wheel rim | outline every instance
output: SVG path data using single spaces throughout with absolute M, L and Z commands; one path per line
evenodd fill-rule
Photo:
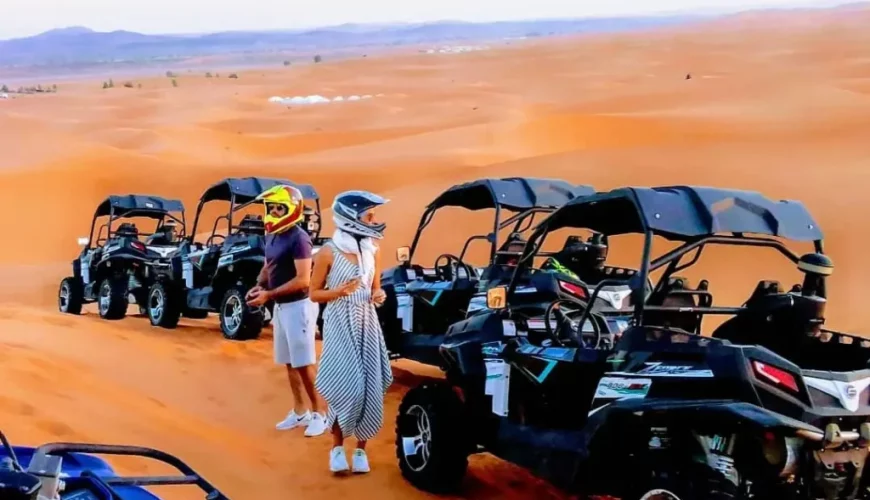
M 670 491 L 665 489 L 654 489 L 649 491 L 642 496 L 640 500 L 681 500 L 677 495 Z
M 108 281 L 104 281 L 100 289 L 99 308 L 101 313 L 105 314 L 109 308 L 111 297 L 111 289 Z
M 62 310 L 67 310 L 68 308 L 70 292 L 70 287 L 68 282 L 64 282 L 61 286 L 59 294 L 59 298 L 60 306 Z
M 234 334 L 238 329 L 242 322 L 242 316 L 243 310 L 241 301 L 237 295 L 231 295 L 227 300 L 223 309 L 222 313 L 228 333 Z
M 414 430 L 407 429 L 411 432 L 416 432 L 416 434 L 409 436 L 403 435 L 402 439 L 403 451 L 403 458 L 410 469 L 416 472 L 422 471 L 428 464 L 430 455 L 431 435 L 431 428 L 427 412 L 423 408 L 418 405 L 414 405 L 406 411 L 406 415 L 414 417 L 416 426 Z
M 149 312 L 150 316 L 156 320 L 159 320 L 162 316 L 165 304 L 164 296 L 162 290 L 156 289 L 152 291 L 149 302 Z

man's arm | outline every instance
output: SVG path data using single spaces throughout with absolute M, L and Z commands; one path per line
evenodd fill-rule
M 264 288 L 268 285 L 268 264 L 264 260 L 264 264 L 260 271 L 258 275 L 257 282 L 257 286 Z
M 271 299 L 284 295 L 307 289 L 310 285 L 312 265 L 312 254 L 313 246 L 310 238 L 306 233 L 301 233 L 295 240 L 290 243 L 289 251 L 286 258 L 289 261 L 292 257 L 296 271 L 296 276 L 286 283 L 268 292 L 268 297 Z

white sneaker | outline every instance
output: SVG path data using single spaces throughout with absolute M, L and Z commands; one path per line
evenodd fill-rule
M 353 453 L 352 462 L 352 471 L 355 473 L 365 473 L 370 472 L 370 468 L 365 451 L 361 449 L 355 449 Z
M 310 412 L 307 411 L 301 415 L 296 414 L 295 410 L 290 411 L 287 416 L 287 417 L 276 425 L 276 430 L 289 430 L 301 426 L 307 426 L 311 418 Z
M 333 448 L 330 453 L 330 459 L 329 464 L 331 472 L 335 473 L 347 471 L 349 467 L 348 465 L 346 456 L 343 447 L 338 446 Z
M 325 418 L 321 413 L 314 412 L 311 416 L 304 434 L 307 437 L 311 437 L 318 436 L 322 434 L 326 431 L 326 427 Z

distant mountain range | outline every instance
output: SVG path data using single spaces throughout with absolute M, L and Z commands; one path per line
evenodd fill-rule
M 621 31 L 664 26 L 698 20 L 702 16 L 670 15 L 664 16 L 626 17 L 479 23 L 448 21 L 412 24 L 388 24 L 372 25 L 350 24 L 300 31 L 240 31 L 185 35 L 154 35 L 125 31 L 97 32 L 85 27 L 71 27 L 52 30 L 34 36 L 0 41 L 0 67 L 67 66 L 82 64 L 125 62 L 139 62 L 238 53 L 331 51 L 338 49 L 393 46 L 415 44 L 454 43 L 473 40 L 492 40 L 508 38 Z
M 79 26 L 52 30 L 33 36 L 0 41 L 0 68 L 40 68 L 46 70 L 113 63 L 163 63 L 195 57 L 238 55 L 250 61 L 274 54 L 301 55 L 308 57 L 319 52 L 327 53 L 372 50 L 379 48 L 423 44 L 447 44 L 494 41 L 510 38 L 627 31 L 668 26 L 712 19 L 748 11 L 759 13 L 774 11 L 836 8 L 842 13 L 857 9 L 867 9 L 870 3 L 864 1 L 845 3 L 840 0 L 794 0 L 792 5 L 770 9 L 754 8 L 697 9 L 691 12 L 673 12 L 656 15 L 598 18 L 532 20 L 477 23 L 450 20 L 422 23 L 346 24 L 307 30 L 235 31 L 200 34 L 145 34 L 128 31 L 99 32 Z

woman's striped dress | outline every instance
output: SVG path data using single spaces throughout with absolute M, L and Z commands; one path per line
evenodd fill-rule
M 368 269 L 362 277 L 359 265 L 351 261 L 329 241 L 326 245 L 333 253 L 333 263 L 326 279 L 326 288 L 335 289 L 352 278 L 361 277 L 361 285 L 353 294 L 328 302 L 323 313 L 323 337 L 321 359 L 315 383 L 316 388 L 328 404 L 326 425 L 330 429 L 337 420 L 344 437 L 354 437 L 360 440 L 368 440 L 375 436 L 382 426 L 384 396 L 392 380 L 392 373 L 382 332 L 374 305 L 371 301 L 371 287 L 375 269 Z

